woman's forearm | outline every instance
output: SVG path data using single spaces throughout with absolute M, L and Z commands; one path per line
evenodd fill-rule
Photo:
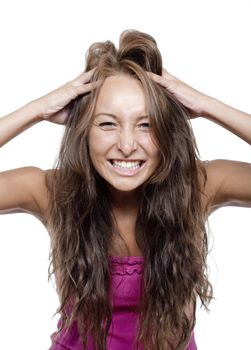
M 43 120 L 47 120 L 56 124 L 65 125 L 67 121 L 70 111 L 70 103 L 79 96 L 89 92 L 99 86 L 100 82 L 90 82 L 92 78 L 95 68 L 89 71 L 81 73 L 79 76 L 53 91 L 31 102 L 12 113 L 4 117 L 0 118 L 0 147 L 28 128 Z
M 251 144 L 251 115 L 236 109 L 225 104 L 216 99 L 210 97 L 206 97 L 204 105 L 204 111 L 203 115 L 208 119 L 227 129 L 233 133 L 241 138 L 248 143 Z
M 44 119 L 39 115 L 39 111 L 36 105 L 36 100 L 24 106 L 12 113 L 1 118 L 0 119 L 0 147 L 2 146 L 21 133 L 30 127 Z

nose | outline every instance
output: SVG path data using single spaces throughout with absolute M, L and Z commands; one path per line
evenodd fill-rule
M 123 130 L 125 131 L 121 131 L 119 134 L 117 145 L 118 149 L 126 156 L 128 156 L 137 149 L 137 142 L 135 138 L 134 132 L 133 132 L 129 130 Z

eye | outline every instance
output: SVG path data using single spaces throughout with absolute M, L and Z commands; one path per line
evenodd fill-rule
M 102 127 L 109 128 L 114 126 L 117 124 L 110 122 L 102 122 L 104 123 L 100 123 L 99 126 Z
M 144 129 L 149 129 L 150 128 L 150 124 L 146 122 L 144 123 L 139 124 L 139 126 L 143 128 Z

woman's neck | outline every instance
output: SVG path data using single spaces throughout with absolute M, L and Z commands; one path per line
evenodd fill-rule
M 112 207 L 117 211 L 122 213 L 133 212 L 137 212 L 139 207 L 140 195 L 139 191 L 135 191 L 129 192 L 118 191 L 114 189 L 111 189 L 111 193 Z

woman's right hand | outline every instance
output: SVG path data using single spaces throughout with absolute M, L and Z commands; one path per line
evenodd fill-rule
M 66 124 L 66 121 L 70 113 L 70 103 L 80 95 L 88 92 L 97 87 L 98 82 L 94 82 L 90 83 L 90 80 L 95 70 L 95 68 L 89 71 L 81 73 L 78 77 L 60 87 L 44 96 L 41 97 L 32 102 L 36 104 L 36 109 L 38 114 L 41 119 L 50 121 L 51 122 L 59 124 Z

